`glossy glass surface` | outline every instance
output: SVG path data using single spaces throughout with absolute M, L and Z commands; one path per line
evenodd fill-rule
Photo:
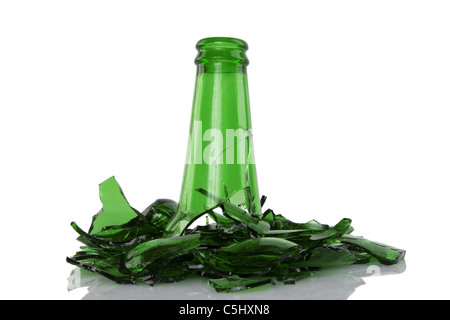
M 248 61 L 246 56 L 247 44 L 242 40 L 231 38 L 208 38 L 198 41 L 197 48 L 199 52 L 195 60 L 197 67 L 197 74 L 192 112 L 187 156 L 179 203 L 179 209 L 176 216 L 169 225 L 167 236 L 179 235 L 190 224 L 201 215 L 214 208 L 221 202 L 231 197 L 238 191 L 246 188 L 249 192 L 246 198 L 235 197 L 231 199 L 231 203 L 249 210 L 253 216 L 257 216 L 261 214 L 252 140 L 250 107 L 247 80 L 246 68 Z M 214 195 L 215 199 L 206 196 L 197 190 L 202 189 Z

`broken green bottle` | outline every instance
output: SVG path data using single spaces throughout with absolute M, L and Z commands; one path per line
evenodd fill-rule
M 148 284 L 179 281 L 194 276 L 206 277 L 213 288 L 220 292 L 234 292 L 277 282 L 292 284 L 315 274 L 322 269 L 364 263 L 393 265 L 405 257 L 405 250 L 399 249 L 352 235 L 351 219 L 344 218 L 332 227 L 314 220 L 304 223 L 294 222 L 270 209 L 262 211 L 266 196 L 259 198 L 253 151 L 246 71 L 248 61 L 246 56 L 247 44 L 242 40 L 231 38 L 208 38 L 198 41 L 197 72 L 196 87 L 192 113 L 188 151 L 179 203 L 166 199 L 158 199 L 141 212 L 133 208 L 128 202 L 115 178 L 111 177 L 100 184 L 99 191 L 103 207 L 93 218 L 89 232 L 85 232 L 74 222 L 70 225 L 79 235 L 78 240 L 84 244 L 75 255 L 66 259 L 69 263 L 121 283 L 144 282 Z M 211 223 L 190 229 L 190 225 L 204 213 L 212 219 Z
M 232 204 L 247 210 L 255 217 L 260 217 L 261 213 L 252 139 L 252 131 L 246 69 L 249 62 L 246 55 L 248 47 L 245 41 L 233 38 L 216 37 L 200 40 L 197 44 L 198 54 L 195 60 L 197 67 L 197 73 L 189 136 L 188 149 L 178 211 L 175 217 L 167 227 L 167 237 L 178 235 L 196 219 L 201 215 L 217 207 L 222 202 L 228 198 Z M 208 191 L 214 198 L 205 196 L 199 189 Z M 239 190 L 247 190 L 242 194 Z

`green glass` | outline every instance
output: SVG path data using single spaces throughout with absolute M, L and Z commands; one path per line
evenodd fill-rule
M 397 264 L 404 256 L 406 251 L 351 235 L 353 229 L 350 219 L 345 218 L 333 226 L 322 224 L 314 220 L 304 223 L 295 223 L 269 209 L 265 211 L 261 218 L 254 217 L 247 211 L 233 204 L 227 199 L 220 203 L 221 213 L 212 211 L 207 213 L 214 221 L 207 225 L 184 230 L 182 235 L 168 238 L 162 237 L 172 219 L 176 216 L 178 207 L 176 202 L 166 199 L 158 199 L 142 212 L 133 209 L 127 201 L 116 179 L 112 177 L 99 185 L 100 197 L 104 207 L 93 219 L 89 233 L 84 232 L 76 223 L 72 223 L 73 228 L 79 235 L 78 239 L 85 245 L 73 256 L 67 258 L 67 262 L 121 283 L 145 282 L 149 284 L 179 281 L 194 276 L 208 277 L 210 285 L 220 292 L 232 292 L 278 282 L 291 284 L 311 276 L 321 269 L 365 263 Z M 204 190 L 200 190 L 201 194 L 217 202 L 219 200 Z
M 83 245 L 75 255 L 67 258 L 67 262 L 121 283 L 144 282 L 148 284 L 179 281 L 190 277 L 199 276 L 208 278 L 210 285 L 220 292 L 233 292 L 278 282 L 291 284 L 314 275 L 321 269 L 367 263 L 396 264 L 405 257 L 404 250 L 352 235 L 351 219 L 343 218 L 334 227 L 312 220 L 305 223 L 294 222 L 270 209 L 261 212 L 266 196 L 259 198 L 253 152 L 246 72 L 248 61 L 245 55 L 247 44 L 241 40 L 230 38 L 210 38 L 199 41 L 197 46 L 199 53 L 196 60 L 198 66 L 187 159 L 179 203 L 168 199 L 158 199 L 141 212 L 133 208 L 126 199 L 122 190 L 113 176 L 100 184 L 99 191 L 103 207 L 93 218 L 89 231 L 85 231 L 74 222 L 70 225 L 79 235 L 78 239 Z M 211 222 L 192 229 L 186 228 L 203 213 L 211 218 Z M 296 199 L 286 199 L 292 203 L 292 211 L 296 210 Z
M 227 199 L 236 206 L 247 209 L 254 216 L 259 217 L 261 213 L 252 140 L 251 121 L 246 68 L 249 63 L 246 54 L 248 47 L 245 41 L 232 38 L 217 37 L 200 40 L 197 44 L 198 54 L 195 60 L 197 67 L 197 72 L 187 155 L 177 215 L 167 227 L 167 237 L 178 235 L 197 218 L 201 215 L 213 209 Z M 198 190 L 205 190 L 215 198 L 206 196 Z
M 104 230 L 105 227 L 115 225 L 122 225 L 137 217 L 138 212 L 130 206 L 116 180 L 115 177 L 111 177 L 99 185 L 100 197 L 103 204 L 103 207 L 98 214 L 93 217 L 92 223 L 89 232 L 91 234 L 97 234 L 101 232 L 116 233 L 118 230 Z

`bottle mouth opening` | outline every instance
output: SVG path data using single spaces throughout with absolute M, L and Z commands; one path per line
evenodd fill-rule
M 246 52 L 248 49 L 248 44 L 243 40 L 235 38 L 223 37 L 212 37 L 210 38 L 205 38 L 197 42 L 196 48 L 199 52 L 195 60 L 196 65 L 202 64 L 206 65 L 219 64 L 229 64 L 239 66 L 247 66 L 249 62 L 246 56 Z
M 218 49 L 239 49 L 244 51 L 248 51 L 248 44 L 243 40 L 235 38 L 225 37 L 211 37 L 209 38 L 205 38 L 198 41 L 196 46 L 197 50 Z

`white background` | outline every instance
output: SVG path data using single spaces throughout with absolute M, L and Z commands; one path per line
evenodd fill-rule
M 65 256 L 74 254 L 80 245 L 69 223 L 74 220 L 87 230 L 91 217 L 102 207 L 98 197 L 98 184 L 114 174 L 132 206 L 141 210 L 157 198 L 178 199 L 183 171 L 195 77 L 195 43 L 202 38 L 212 36 L 229 36 L 245 39 L 250 45 L 248 72 L 256 159 L 260 193 L 268 196 L 267 206 L 298 222 L 316 219 L 323 223 L 334 224 L 344 217 L 353 218 L 354 234 L 406 249 L 406 271 L 399 275 L 371 278 L 352 295 L 351 299 L 449 299 L 449 270 L 448 238 L 450 199 L 450 3 L 446 1 L 234 1 L 4 1 L 0 2 L 0 146 L 1 270 L 0 299 L 78 299 L 86 293 L 85 288 L 67 292 L 67 278 L 73 267 L 65 263 Z

